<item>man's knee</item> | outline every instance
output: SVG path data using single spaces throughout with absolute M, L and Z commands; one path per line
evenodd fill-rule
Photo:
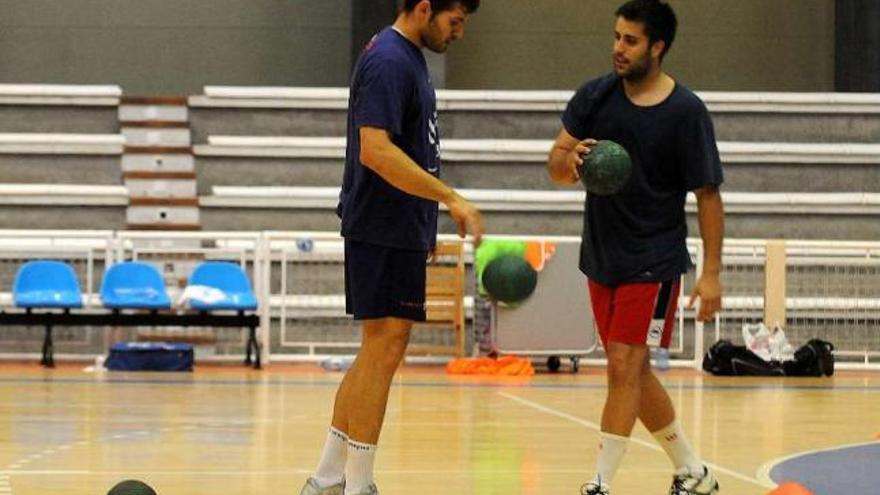
M 373 351 L 374 357 L 381 360 L 391 366 L 396 366 L 403 357 L 409 342 L 412 322 L 406 320 L 392 319 L 383 319 L 369 322 L 364 324 L 364 348 Z
M 647 355 L 645 350 L 640 346 L 634 346 L 616 343 L 612 343 L 606 351 L 608 365 L 607 366 L 609 383 L 612 386 L 633 387 L 637 387 L 642 376 L 644 363 Z

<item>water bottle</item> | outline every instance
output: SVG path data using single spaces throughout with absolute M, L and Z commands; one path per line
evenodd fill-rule
M 353 357 L 342 356 L 338 357 L 333 357 L 322 360 L 319 364 L 324 369 L 328 371 L 347 371 L 353 363 L 354 359 Z
M 300 252 L 309 253 L 313 250 L 314 246 L 313 240 L 309 238 L 300 238 L 296 240 L 296 244 L 297 248 Z

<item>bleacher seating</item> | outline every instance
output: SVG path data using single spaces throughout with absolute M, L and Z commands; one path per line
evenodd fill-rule
M 712 114 L 718 138 L 725 141 L 840 142 L 880 143 L 880 95 L 869 94 L 744 92 L 698 92 Z M 203 94 L 190 97 L 195 143 L 204 143 L 209 135 L 225 134 L 242 135 L 345 136 L 348 91 L 344 88 L 310 88 L 205 86 Z M 497 91 L 437 90 L 443 137 L 449 139 L 544 139 L 554 137 L 560 128 L 560 115 L 573 91 Z
M 254 368 L 261 368 L 260 349 L 255 330 L 259 325 L 259 316 L 254 312 L 257 308 L 257 301 L 247 277 L 237 265 L 225 262 L 203 262 L 195 270 L 190 280 L 191 285 L 208 286 L 221 293 L 223 297 L 213 302 L 201 302 L 196 298 L 190 300 L 190 306 L 199 313 L 172 312 L 172 303 L 160 273 L 152 264 L 135 261 L 125 261 L 113 264 L 105 271 L 100 288 L 100 307 L 111 312 L 96 312 L 94 306 L 83 312 L 71 313 L 72 309 L 83 308 L 84 298 L 74 270 L 67 263 L 56 260 L 27 261 L 18 269 L 12 288 L 13 306 L 25 312 L 0 311 L 0 325 L 23 326 L 40 325 L 45 327 L 41 364 L 50 367 L 54 366 L 54 348 L 52 331 L 55 326 L 229 327 L 249 328 L 246 363 L 251 364 L 251 351 L 255 354 Z M 208 312 L 234 309 L 235 315 Z M 63 313 L 52 312 L 62 308 Z
M 245 311 L 253 311 L 257 309 L 258 303 L 250 283 L 246 275 L 239 265 L 230 262 L 214 261 L 206 261 L 198 265 L 190 276 L 188 283 L 188 289 L 195 288 L 206 288 L 218 296 L 214 298 L 207 298 L 191 297 L 188 302 L 191 308 L 201 311 L 221 311 L 228 310 L 235 311 L 243 317 Z M 260 345 L 256 337 L 256 327 L 251 327 L 249 333 L 246 345 L 245 364 L 251 364 L 253 354 L 255 368 L 261 368 L 261 358 Z
M 126 187 L 119 185 L 64 184 L 7 184 L 0 184 L 0 229 L 27 229 L 32 228 L 55 229 L 122 229 L 125 225 L 125 208 L 128 203 L 128 193 Z
M 880 145 L 863 143 L 817 143 L 719 142 L 719 148 L 726 172 L 725 193 L 728 214 L 727 231 L 731 237 L 769 237 L 865 239 L 878 232 L 870 220 L 877 211 L 876 197 L 880 190 Z M 236 229 L 243 225 L 249 228 L 331 230 L 339 228 L 335 210 L 346 142 L 340 137 L 209 136 L 207 144 L 196 146 L 203 221 L 208 229 Z M 448 140 L 443 141 L 444 179 L 475 199 L 484 212 L 490 232 L 539 235 L 575 235 L 580 232 L 583 192 L 579 187 L 561 188 L 549 182 L 544 167 L 551 140 Z M 442 228 L 451 233 L 451 221 L 444 219 Z M 844 222 L 827 222 L 828 218 L 848 220 Z M 692 232 L 698 232 L 692 215 Z M 290 216 L 291 208 L 299 213 Z M 270 184 L 284 187 L 262 187 Z
M 0 133 L 0 182 L 25 183 L 80 184 L 120 184 L 120 159 L 125 141 L 123 136 L 116 134 L 33 133 Z
M 823 238 L 848 239 L 876 238 L 880 233 L 880 222 L 876 222 L 876 215 L 880 214 L 880 193 L 741 193 L 724 191 L 723 195 L 727 214 L 727 234 L 732 237 L 751 238 L 791 238 L 812 239 Z M 205 224 L 216 230 L 234 230 L 237 224 L 250 225 L 257 229 L 278 230 L 333 230 L 339 228 L 335 212 L 339 191 L 339 187 L 253 187 L 215 186 L 212 194 L 201 199 Z M 525 235 L 577 235 L 581 232 L 584 192 L 580 190 L 563 190 L 459 189 L 460 193 L 480 207 L 488 232 Z M 689 194 L 686 210 L 689 214 L 691 233 L 697 233 L 695 198 Z M 455 226 L 445 214 L 440 220 L 441 231 L 452 232 Z
M 76 308 L 81 308 L 83 304 L 82 295 L 76 275 L 70 266 L 62 262 L 50 260 L 36 260 L 23 264 L 17 273 L 12 289 L 13 299 L 15 307 L 24 308 L 29 312 L 35 309 L 62 309 L 66 311 Z M 41 364 L 48 367 L 54 367 L 52 332 L 52 321 L 46 321 L 45 326 L 45 333 L 42 351 Z
M 109 267 L 104 276 L 100 291 L 102 302 L 105 307 L 115 310 L 133 309 L 138 310 L 144 309 L 155 310 L 170 309 L 171 301 L 168 295 L 160 273 L 152 265 L 142 262 L 128 261 L 115 264 Z
M 117 133 L 119 129 L 117 115 L 117 110 L 122 92 L 121 87 L 114 85 L 64 85 L 22 84 L 0 84 L 0 132 L 79 133 Z

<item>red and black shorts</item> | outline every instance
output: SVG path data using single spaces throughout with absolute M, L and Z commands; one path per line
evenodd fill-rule
M 606 349 L 610 342 L 668 348 L 671 340 L 680 288 L 680 280 L 671 281 L 623 284 L 611 287 L 589 280 L 588 285 L 594 316 L 600 337 Z

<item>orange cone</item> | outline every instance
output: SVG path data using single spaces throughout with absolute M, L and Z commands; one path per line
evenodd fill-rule
M 767 495 L 813 495 L 813 492 L 808 489 L 802 485 L 794 482 L 787 482 L 780 485 L 775 489 L 768 493 Z

